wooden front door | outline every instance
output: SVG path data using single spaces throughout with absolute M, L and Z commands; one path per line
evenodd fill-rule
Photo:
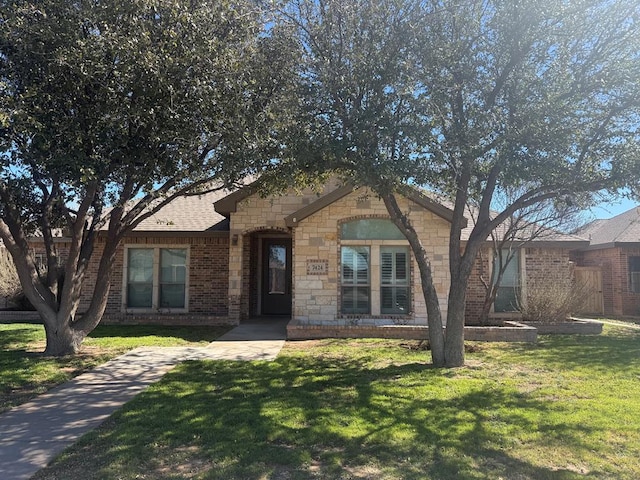
M 586 314 L 604 314 L 602 272 L 600 267 L 575 267 L 575 277 L 576 283 L 579 289 L 585 288 L 585 299 L 582 307 L 579 313 Z
M 292 280 L 291 249 L 292 243 L 290 238 L 264 238 L 262 242 L 262 283 L 261 308 L 262 314 L 269 315 L 290 315 L 292 304 Z

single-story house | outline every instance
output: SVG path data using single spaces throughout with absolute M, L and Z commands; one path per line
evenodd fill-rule
M 590 313 L 621 316 L 640 316 L 640 207 L 635 207 L 610 219 L 593 221 L 579 231 L 578 235 L 589 240 L 589 245 L 574 252 L 572 258 L 585 274 L 585 279 L 593 283 L 593 297 L 596 301 Z
M 319 326 L 378 325 L 382 324 L 427 325 L 427 315 L 417 267 L 407 241 L 391 221 L 383 202 L 368 189 L 329 184 L 321 191 L 291 191 L 281 196 L 262 196 L 253 183 L 230 194 L 212 193 L 178 199 L 138 226 L 120 245 L 104 322 L 233 325 L 254 317 L 290 317 L 299 325 Z M 580 236 L 558 234 L 531 242 L 518 251 L 505 276 L 492 314 L 514 316 L 516 292 L 526 298 L 527 286 L 533 282 L 571 276 L 574 268 L 569 252 L 589 246 Z M 451 210 L 416 189 L 413 194 L 399 198 L 400 207 L 409 215 L 429 255 L 435 286 L 445 318 L 450 280 L 448 257 Z M 477 323 L 493 265 L 492 247 L 489 243 L 478 259 L 469 286 L 467 298 L 467 324 Z M 88 306 L 97 265 L 89 270 L 80 310 Z M 98 241 L 96 255 L 102 246 Z
M 177 199 L 138 226 L 120 245 L 104 320 L 113 323 L 157 323 L 183 325 L 235 325 L 252 318 L 291 318 L 297 326 L 332 327 L 395 325 L 427 325 L 427 314 L 417 266 L 407 241 L 391 221 L 383 202 L 368 189 L 328 183 L 322 191 L 292 191 L 280 196 L 263 196 L 255 183 L 233 192 L 216 192 Z M 517 306 L 536 285 L 565 282 L 569 278 L 590 279 L 593 301 L 585 302 L 585 313 L 636 315 L 640 314 L 640 207 L 608 220 L 596 220 L 575 235 L 559 233 L 539 237 L 520 248 L 506 270 L 491 316 L 500 319 L 518 319 Z M 445 318 L 449 285 L 449 232 L 452 210 L 416 189 L 410 196 L 399 198 L 401 208 L 409 215 L 429 255 L 435 286 Z M 476 261 L 467 292 L 466 324 L 478 324 L 494 262 L 493 246 L 488 242 Z M 97 260 L 89 270 L 79 313 L 88 305 L 97 268 Z M 470 224 L 463 232 L 463 240 L 471 232 Z M 64 238 L 57 239 L 64 251 Z M 99 239 L 96 254 L 102 248 Z

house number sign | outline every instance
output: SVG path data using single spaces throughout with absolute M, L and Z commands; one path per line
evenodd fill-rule
M 316 259 L 308 259 L 306 264 L 307 268 L 307 275 L 328 275 L 328 260 Z

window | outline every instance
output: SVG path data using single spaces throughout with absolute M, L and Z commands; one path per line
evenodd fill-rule
M 287 253 L 287 249 L 285 245 L 270 245 L 269 248 L 268 270 L 269 268 L 268 281 L 268 294 L 286 294 L 286 285 Z
M 342 312 L 346 314 L 365 314 L 370 312 L 370 252 L 369 247 L 363 246 L 346 246 L 341 248 Z
M 384 240 L 405 240 L 404 235 L 391 220 L 385 219 L 372 219 L 363 219 L 346 222 L 341 225 L 341 240 L 365 240 L 369 239 Z
M 340 225 L 341 255 L 340 289 L 341 295 L 341 313 L 347 315 L 409 315 L 411 310 L 410 295 L 411 282 L 410 267 L 410 253 L 405 236 L 389 218 L 364 218 L 345 222 Z
M 159 304 L 160 308 L 185 308 L 186 274 L 186 250 L 182 249 L 160 249 L 160 253 L 161 257 L 160 262 L 160 281 Z
M 507 262 L 501 279 L 498 287 L 494 307 L 494 312 L 512 312 L 517 310 L 520 293 L 520 266 L 519 251 L 515 251 L 503 250 L 501 255 L 495 256 L 493 270 L 494 274 L 492 275 L 494 284 L 501 266 L 501 262 Z
M 381 247 L 380 252 L 380 273 L 381 293 L 380 306 L 382 314 L 407 314 L 409 310 L 409 256 L 407 247 Z
M 629 279 L 630 291 L 636 293 L 640 293 L 640 256 L 630 256 L 628 261 L 629 269 Z
M 187 249 L 175 248 L 156 248 L 127 248 L 126 283 L 126 308 L 157 309 L 185 309 L 187 294 Z
M 153 286 L 153 249 L 128 249 L 128 273 L 127 296 L 127 306 L 130 308 L 152 308 Z

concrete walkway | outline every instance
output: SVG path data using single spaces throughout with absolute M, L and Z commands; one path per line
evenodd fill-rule
M 238 326 L 206 347 L 145 347 L 137 348 L 59 386 L 27 403 L 14 408 L 0 415 L 0 479 L 5 480 L 27 479 L 44 467 L 65 448 L 74 443 L 79 437 L 98 426 L 117 409 L 149 386 L 182 361 L 206 359 L 217 360 L 274 360 L 285 343 L 287 321 L 277 320 L 271 322 L 263 321 Z

